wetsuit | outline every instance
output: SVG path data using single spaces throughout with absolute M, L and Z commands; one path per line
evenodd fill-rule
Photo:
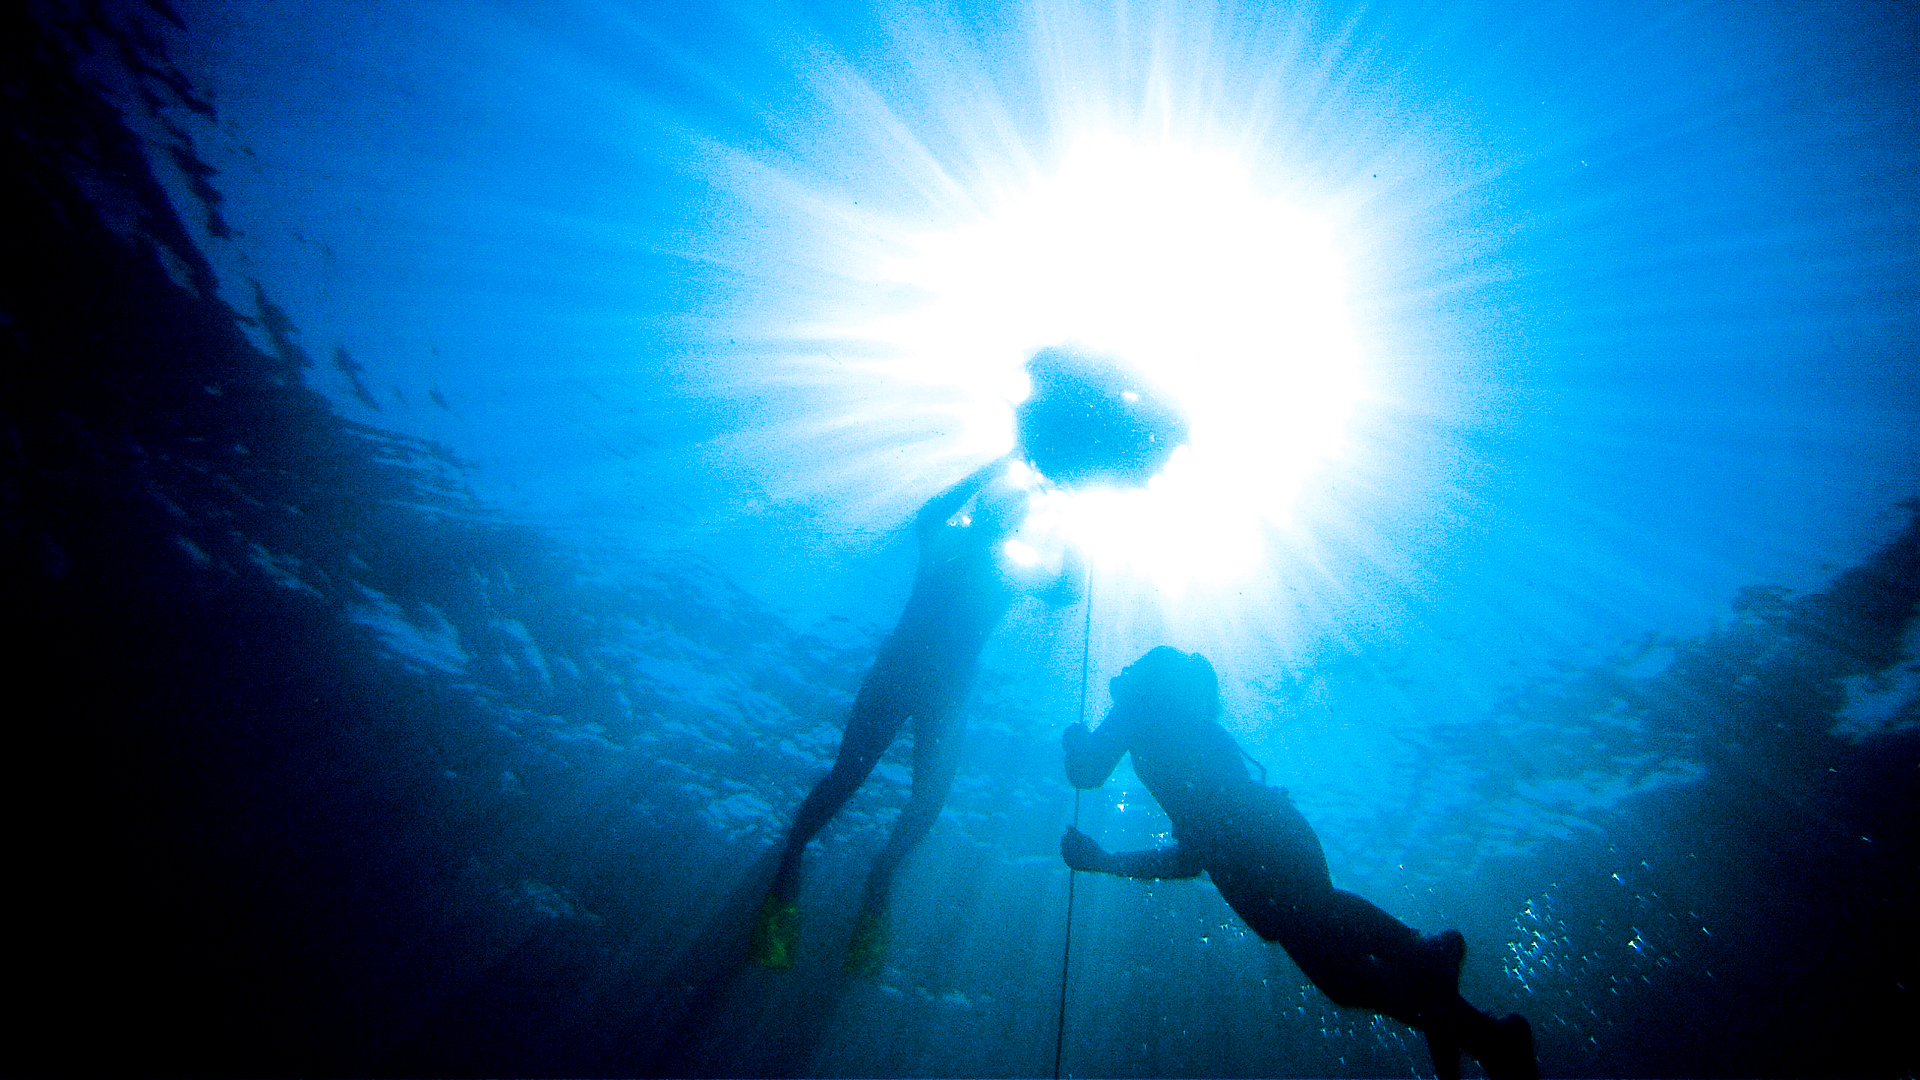
M 1243 750 L 1208 711 L 1157 707 L 1136 700 L 1117 704 L 1096 731 L 1077 723 L 1065 733 L 1066 769 L 1071 784 L 1087 790 L 1101 786 L 1125 753 L 1132 752 L 1135 772 L 1171 819 L 1174 845 L 1131 853 L 1108 853 L 1079 831 L 1070 830 L 1061 848 L 1070 865 L 1082 869 L 1142 878 L 1188 878 L 1205 870 L 1232 909 L 1263 939 L 1280 943 L 1308 977 L 1336 1004 L 1379 1012 L 1426 1031 L 1440 1075 L 1458 1077 L 1457 1047 L 1463 1045 L 1496 1076 L 1537 1076 L 1524 1020 L 1495 1021 L 1460 998 L 1457 987 L 1463 941 L 1455 931 L 1426 938 L 1364 898 L 1333 887 L 1320 840 L 1285 792 L 1250 779 Z
M 1067 771 L 1074 786 L 1091 789 L 1102 785 L 1124 754 L 1131 750 L 1136 773 L 1170 817 L 1176 842 L 1174 847 L 1114 856 L 1113 872 L 1144 877 L 1192 877 L 1205 870 L 1229 905 L 1261 938 L 1280 943 L 1314 982 L 1338 1004 L 1373 1009 L 1416 1024 L 1422 1019 L 1417 984 L 1431 976 L 1432 952 L 1418 933 L 1362 897 L 1333 887 L 1319 838 L 1285 792 L 1250 780 L 1241 748 L 1216 720 L 1117 707 L 1096 732 L 1078 725 L 1067 734 Z
M 958 769 L 961 727 L 957 716 L 976 674 L 980 651 L 1011 605 L 1016 592 L 1000 566 L 1000 546 L 1018 525 L 1025 497 L 1004 491 L 984 491 L 1005 463 L 995 461 L 928 502 L 915 518 L 920 557 L 914 587 L 903 613 L 857 693 L 833 767 L 808 795 L 791 827 L 773 890 L 782 901 L 792 901 L 797 893 L 799 864 L 805 847 L 862 784 L 910 717 L 913 722 L 912 793 L 869 877 L 866 906 L 874 911 L 883 906 L 895 871 L 908 852 L 928 833 L 941 810 Z

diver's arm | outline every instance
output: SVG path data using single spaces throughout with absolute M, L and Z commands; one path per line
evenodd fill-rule
M 1185 879 L 1197 876 L 1203 868 L 1187 849 L 1178 844 L 1131 852 L 1109 853 L 1094 840 L 1074 827 L 1069 827 L 1061 842 L 1062 858 L 1071 869 L 1145 879 Z
M 1007 458 L 1003 457 L 985 464 L 951 487 L 929 500 L 918 513 L 916 520 L 917 534 L 924 539 L 928 533 L 941 527 L 986 483 L 1005 462 Z
M 1070 783 L 1077 788 L 1090 790 L 1100 787 L 1110 775 L 1128 748 L 1125 725 L 1117 722 L 1113 714 L 1096 731 L 1088 729 L 1084 722 L 1073 725 L 1063 733 L 1063 746 L 1066 772 Z
M 1039 596 L 1049 607 L 1062 608 L 1076 605 L 1082 601 L 1087 593 L 1082 584 L 1087 580 L 1087 569 L 1077 549 L 1069 545 L 1062 553 L 1060 569 L 1056 578 Z

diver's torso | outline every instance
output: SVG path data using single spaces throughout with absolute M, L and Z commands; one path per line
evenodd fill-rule
M 1178 828 L 1184 823 L 1193 824 L 1212 816 L 1253 783 L 1247 774 L 1243 756 L 1237 744 L 1221 725 L 1211 720 L 1193 720 L 1146 725 L 1131 746 L 1135 770 Z
M 949 523 L 923 536 L 915 585 L 899 622 L 882 649 L 878 664 L 897 669 L 920 668 L 918 677 L 937 692 L 936 684 L 951 683 L 954 690 L 965 691 L 982 648 L 1010 607 L 1016 593 L 999 549 L 1006 533 L 983 524 Z
M 1326 868 L 1318 839 L 1285 792 L 1249 778 L 1243 752 L 1224 728 L 1212 719 L 1172 724 L 1143 731 L 1131 747 L 1135 771 L 1168 815 L 1177 842 L 1195 854 L 1225 892 L 1232 889 L 1231 880 L 1253 870 L 1261 877 L 1306 875 L 1305 880 L 1325 881 Z

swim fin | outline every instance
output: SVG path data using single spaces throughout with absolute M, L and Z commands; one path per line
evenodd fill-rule
M 752 960 L 766 967 L 777 969 L 787 969 L 793 966 L 797 949 L 798 925 L 798 904 L 781 900 L 776 894 L 770 893 L 764 899 L 754 925 L 749 954 Z
M 1530 1023 L 1520 1014 L 1511 1014 L 1495 1022 L 1494 1044 L 1479 1060 L 1491 1080 L 1537 1080 L 1540 1074 Z
M 1429 1028 L 1424 1033 L 1437 1080 L 1461 1080 L 1461 1047 L 1456 1037 L 1452 1032 L 1439 1028 Z
M 849 944 L 844 969 L 847 974 L 858 977 L 871 977 L 878 973 L 883 964 L 888 944 L 888 925 L 884 911 L 863 908 L 858 917 L 854 934 Z

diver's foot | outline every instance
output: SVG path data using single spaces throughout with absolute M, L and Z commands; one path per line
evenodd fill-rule
M 1437 1080 L 1461 1080 L 1461 1048 L 1456 1036 L 1447 1029 L 1437 1027 L 1428 1029 L 1424 1033 Z
M 1494 1032 L 1489 1046 L 1479 1059 L 1490 1080 L 1539 1080 L 1539 1069 L 1535 1054 L 1530 1023 L 1520 1014 L 1510 1014 L 1494 1023 Z
M 777 894 L 769 893 L 762 904 L 754 925 L 749 955 L 753 961 L 770 968 L 787 969 L 793 966 L 797 948 L 798 926 L 798 904 L 780 899 Z
M 884 962 L 888 943 L 887 919 L 883 911 L 863 908 L 857 919 L 854 934 L 849 944 L 844 966 L 846 974 L 857 977 L 871 977 L 878 974 Z

